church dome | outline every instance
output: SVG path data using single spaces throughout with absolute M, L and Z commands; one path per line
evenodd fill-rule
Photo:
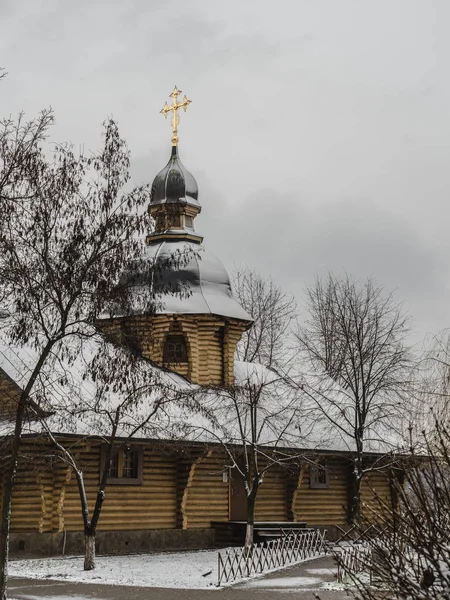
M 234 298 L 228 273 L 219 259 L 212 253 L 206 250 L 202 245 L 185 241 L 163 240 L 158 243 L 150 244 L 146 249 L 146 259 L 157 267 L 155 271 L 156 275 L 153 281 L 158 307 L 155 314 L 211 314 L 251 322 L 252 318 L 240 305 Z M 135 289 L 147 285 L 137 272 L 129 282 Z
M 201 208 L 198 199 L 198 186 L 196 181 L 192 174 L 184 167 L 179 157 L 177 146 L 173 146 L 171 156 L 166 166 L 157 174 L 152 183 L 150 205 L 155 205 L 169 203 L 175 203 L 188 204 Z

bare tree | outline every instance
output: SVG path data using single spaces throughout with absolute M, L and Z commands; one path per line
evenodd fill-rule
M 0 211 L 1 229 L 1 237 L 7 232 L 7 224 L 2 218 L 9 213 L 10 207 L 30 198 L 30 189 L 27 183 L 28 177 L 32 172 L 36 175 L 40 161 L 40 145 L 45 138 L 49 127 L 53 121 L 53 116 L 50 109 L 42 112 L 37 119 L 26 122 L 22 113 L 16 121 L 11 118 L 3 119 L 0 123 L 0 202 L 2 206 Z M 17 422 L 11 460 L 8 471 L 6 489 L 3 493 L 3 507 L 0 528 L 0 596 L 3 600 L 6 596 L 7 570 L 10 516 L 10 507 L 12 488 L 15 473 L 25 399 L 18 407 Z M 0 293 L 0 301 L 6 301 L 7 293 L 2 289 Z M 3 79 L 6 74 L 2 69 L 0 79 Z
M 57 457 L 71 467 L 77 481 L 85 538 L 84 570 L 95 569 L 95 540 L 110 474 L 111 462 L 114 455 L 125 450 L 135 437 L 156 438 L 182 435 L 186 414 L 195 414 L 196 401 L 189 392 L 190 387 L 182 378 L 158 368 L 128 348 L 114 345 L 99 337 L 77 344 L 77 358 L 68 369 L 67 360 L 59 360 L 53 365 L 51 377 L 41 377 L 35 392 L 41 399 L 40 406 L 46 410 L 32 413 L 32 419 L 26 425 L 28 431 L 36 431 L 39 436 L 50 439 L 56 450 Z M 78 443 L 64 444 L 64 433 L 76 433 L 83 442 L 85 434 L 100 436 L 106 450 L 100 464 L 100 478 L 94 506 L 90 509 L 84 483 L 83 468 L 78 459 Z
M 268 367 L 281 367 L 285 369 L 292 355 L 292 327 L 296 318 L 296 304 L 293 297 L 285 293 L 269 278 L 265 277 L 250 269 L 243 267 L 236 271 L 233 278 L 233 286 L 234 292 L 241 305 L 251 316 L 253 320 L 253 326 L 244 333 L 237 347 L 237 356 L 239 360 L 250 362 L 258 362 Z
M 368 584 L 368 580 L 355 574 L 352 578 L 358 592 L 364 599 L 373 600 L 380 598 L 380 587 L 388 597 L 404 600 L 415 598 L 426 600 L 450 600 L 450 554 L 449 550 L 450 528 L 450 433 L 447 426 L 436 420 L 434 433 L 430 438 L 425 432 L 422 436 L 413 435 L 408 457 L 404 458 L 400 466 L 406 474 L 406 480 L 393 480 L 396 501 L 388 503 L 379 499 L 374 509 L 385 533 L 380 537 L 366 537 L 365 542 L 372 551 L 372 558 L 367 566 L 371 571 L 372 586 Z
M 282 467 L 289 468 L 306 460 L 305 455 L 297 450 L 302 439 L 299 426 L 301 414 L 301 406 L 299 390 L 287 379 L 257 363 L 236 363 L 236 385 L 201 392 L 200 403 L 209 416 L 209 422 L 203 426 L 195 425 L 192 429 L 199 432 L 202 438 L 220 444 L 228 458 L 231 476 L 242 478 L 246 496 L 246 530 L 245 543 L 247 547 L 253 543 L 256 499 L 265 475 L 269 470 Z
M 415 390 L 416 410 L 422 428 L 432 434 L 435 429 L 435 421 L 448 422 L 450 418 L 450 332 L 446 329 L 427 339 L 427 346 L 424 351 L 420 363 L 420 368 L 416 369 L 417 373 Z
M 299 348 L 306 362 L 306 368 L 316 375 L 317 384 L 304 385 L 304 391 L 310 398 L 320 419 L 339 432 L 354 452 L 353 466 L 351 470 L 350 520 L 357 523 L 360 519 L 361 499 L 361 483 L 365 470 L 372 469 L 364 460 L 367 449 L 376 450 L 385 449 L 389 441 L 396 442 L 394 434 L 395 427 L 400 425 L 399 419 L 406 400 L 406 391 L 410 378 L 411 356 L 405 340 L 407 333 L 407 320 L 398 304 L 370 279 L 360 286 L 348 276 L 338 278 L 330 274 L 325 280 L 317 280 L 314 285 L 306 290 L 309 319 L 296 335 Z
M 46 137 L 54 118 L 50 108 L 42 111 L 36 119 L 27 122 L 22 112 L 17 119 L 7 118 L 0 120 L 0 200 L 10 202 L 18 202 L 31 197 L 31 190 L 27 182 L 30 172 L 37 172 L 41 156 L 40 145 Z M 0 81 L 5 77 L 6 73 L 0 69 Z
M 9 343 L 34 348 L 35 359 L 17 403 L 10 458 L 4 481 L 0 539 L 0 599 L 6 599 L 8 548 L 11 509 L 11 498 L 17 467 L 24 415 L 42 371 L 58 359 L 75 360 L 68 340 L 94 335 L 97 319 L 113 310 L 125 316 L 138 301 L 142 311 L 151 312 L 154 306 L 151 289 L 154 266 L 143 259 L 143 236 L 150 224 L 143 207 L 149 200 L 149 186 L 140 186 L 128 192 L 122 191 L 129 178 L 129 151 L 113 120 L 106 121 L 104 129 L 104 145 L 101 153 L 76 157 L 69 146 L 56 147 L 53 159 L 48 160 L 41 143 L 52 117 L 45 112 L 36 123 L 29 125 L 7 121 L 1 134 L 0 161 L 0 293 L 2 308 L 10 314 L 1 333 Z M 138 299 L 132 294 L 124 274 L 133 266 L 141 270 L 141 279 L 149 284 L 142 286 Z

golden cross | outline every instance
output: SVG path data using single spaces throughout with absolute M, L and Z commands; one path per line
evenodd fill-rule
M 178 109 L 183 108 L 186 113 L 188 105 L 192 102 L 184 95 L 183 102 L 178 102 L 177 97 L 183 92 L 175 87 L 169 97 L 173 98 L 173 103 L 170 107 L 166 102 L 163 108 L 160 112 L 162 114 L 167 118 L 168 113 L 173 110 L 173 116 L 171 121 L 172 129 L 172 146 L 177 146 L 179 141 L 178 134 L 178 126 L 180 119 L 178 112 L 177 113 Z

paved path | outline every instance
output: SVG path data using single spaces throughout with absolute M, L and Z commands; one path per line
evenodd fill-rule
M 16 600 L 38 600 L 44 598 L 52 600 L 214 600 L 281 600 L 285 597 L 293 598 L 292 593 L 295 592 L 295 599 L 313 600 L 319 593 L 321 600 L 345 600 L 351 597 L 342 591 L 331 591 L 321 589 L 324 583 L 335 581 L 335 568 L 332 557 L 325 557 L 282 570 L 263 577 L 222 589 L 200 590 L 173 589 L 167 588 L 149 588 L 58 582 L 52 581 L 11 578 L 9 589 L 9 598 Z

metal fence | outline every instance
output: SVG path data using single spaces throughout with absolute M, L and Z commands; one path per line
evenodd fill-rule
M 355 582 L 358 574 L 364 572 L 369 578 L 370 585 L 380 585 L 385 581 L 389 581 L 390 571 L 389 560 L 385 558 L 391 553 L 389 541 L 380 537 L 358 543 L 347 543 L 335 546 L 332 552 L 335 558 L 337 565 L 337 581 L 342 583 L 345 579 Z M 413 565 L 417 565 L 419 573 L 423 573 L 429 564 L 421 561 L 417 554 L 411 547 L 405 546 L 401 551 L 405 569 Z
M 376 524 L 367 525 L 364 529 L 359 525 L 354 525 L 349 528 L 345 529 L 337 525 L 335 526 L 339 536 L 335 541 L 335 545 L 338 545 L 342 542 L 361 543 L 369 538 L 375 539 L 380 538 L 388 531 L 388 527 L 382 527 Z
M 218 553 L 218 584 L 231 582 L 241 578 L 246 578 L 250 576 L 298 562 L 307 558 L 317 557 L 326 553 L 324 541 L 326 532 L 312 529 L 284 532 L 282 536 L 273 540 L 259 544 L 253 544 L 248 547 L 229 548 Z
M 365 571 L 369 573 L 371 569 L 372 551 L 370 547 L 365 544 L 351 544 L 347 546 L 340 546 L 339 551 L 335 551 L 335 556 L 338 567 L 337 572 L 337 582 L 343 582 L 347 577 L 351 577 L 358 573 Z

